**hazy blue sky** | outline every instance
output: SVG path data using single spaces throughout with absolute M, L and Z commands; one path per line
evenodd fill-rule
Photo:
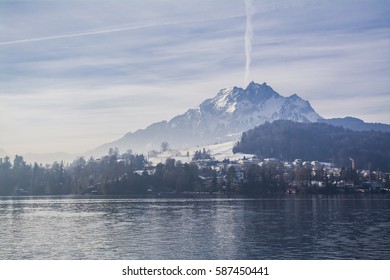
M 390 122 L 390 0 L 263 1 L 225 0 L 165 0 L 161 1 L 133 0 L 71 0 L 67 1 L 45 0 L 38 1 L 0 0 L 0 147 L 10 153 L 34 152 L 38 153 L 62 151 L 74 153 L 85 151 L 158 121 L 172 117 L 198 105 L 204 99 L 213 97 L 221 88 L 236 86 L 244 87 L 248 81 L 266 82 L 282 95 L 287 96 L 296 93 L 310 102 L 315 110 L 323 117 L 355 116 L 369 122 Z

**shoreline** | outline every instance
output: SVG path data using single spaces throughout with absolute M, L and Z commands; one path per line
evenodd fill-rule
M 138 195 L 101 195 L 97 194 L 89 195 L 88 194 L 82 195 L 75 195 L 71 194 L 67 195 L 44 195 L 6 196 L 0 196 L 0 200 L 48 199 L 108 199 L 106 200 L 115 199 L 228 199 L 247 200 L 268 199 L 295 198 L 324 197 L 351 197 L 360 198 L 377 197 L 390 199 L 390 193 L 314 193 L 286 194 L 269 194 L 250 196 L 251 195 L 217 193 L 213 194 L 207 193 L 162 193 L 158 194 Z

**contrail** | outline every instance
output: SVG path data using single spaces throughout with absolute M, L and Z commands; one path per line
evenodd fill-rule
M 32 38 L 17 40 L 4 42 L 0 42 L 0 46 L 5 45 L 10 45 L 17 44 L 34 42 L 50 40 L 67 38 L 80 37 L 92 35 L 96 35 L 100 34 L 118 32 L 132 30 L 151 27 L 157 26 L 158 25 L 156 24 L 145 24 L 143 25 L 139 25 L 120 27 L 104 29 L 105 30 L 92 31 L 76 33 L 59 35 L 53 36 L 44 37 Z M 176 22 L 165 22 L 167 23 L 162 23 L 158 24 L 159 26 L 162 25 L 176 24 Z
M 192 20 L 172 20 L 163 22 L 153 23 L 138 25 L 118 26 L 95 31 L 90 31 L 82 32 L 67 34 L 57 35 L 44 37 L 30 38 L 10 41 L 0 42 L 0 46 L 9 45 L 28 43 L 43 41 L 59 39 L 79 37 L 95 35 L 118 32 L 133 30 L 148 28 L 159 26 L 174 25 L 181 24 L 198 23 L 215 21 L 228 19 L 242 16 L 238 14 L 234 14 L 232 15 L 228 15 L 217 18 L 211 18 Z
M 245 84 L 246 86 L 249 82 L 250 71 L 251 59 L 252 44 L 253 34 L 252 17 L 254 13 L 254 8 L 251 0 L 245 0 L 246 18 L 246 22 L 245 43 L 246 62 L 245 69 Z

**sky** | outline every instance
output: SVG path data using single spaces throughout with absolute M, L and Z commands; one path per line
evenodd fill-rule
M 197 106 L 205 99 L 214 97 L 220 89 L 234 86 L 245 87 L 251 81 L 266 83 L 283 96 L 296 94 L 308 101 L 321 116 L 327 118 L 353 116 L 368 122 L 390 123 L 390 0 L 276 0 L 163 0 L 159 1 L 141 0 L 39 0 L 0 0 L 0 148 L 10 154 L 63 152 L 82 153 L 108 142 L 116 140 L 128 132 L 144 128 L 155 122 L 166 120 Z

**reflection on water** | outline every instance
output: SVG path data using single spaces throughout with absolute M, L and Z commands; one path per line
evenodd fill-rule
M 0 199 L 0 259 L 390 259 L 390 200 L 388 196 L 290 196 L 253 199 L 119 199 L 85 198 L 26 198 L 22 199 L 8 198 Z

